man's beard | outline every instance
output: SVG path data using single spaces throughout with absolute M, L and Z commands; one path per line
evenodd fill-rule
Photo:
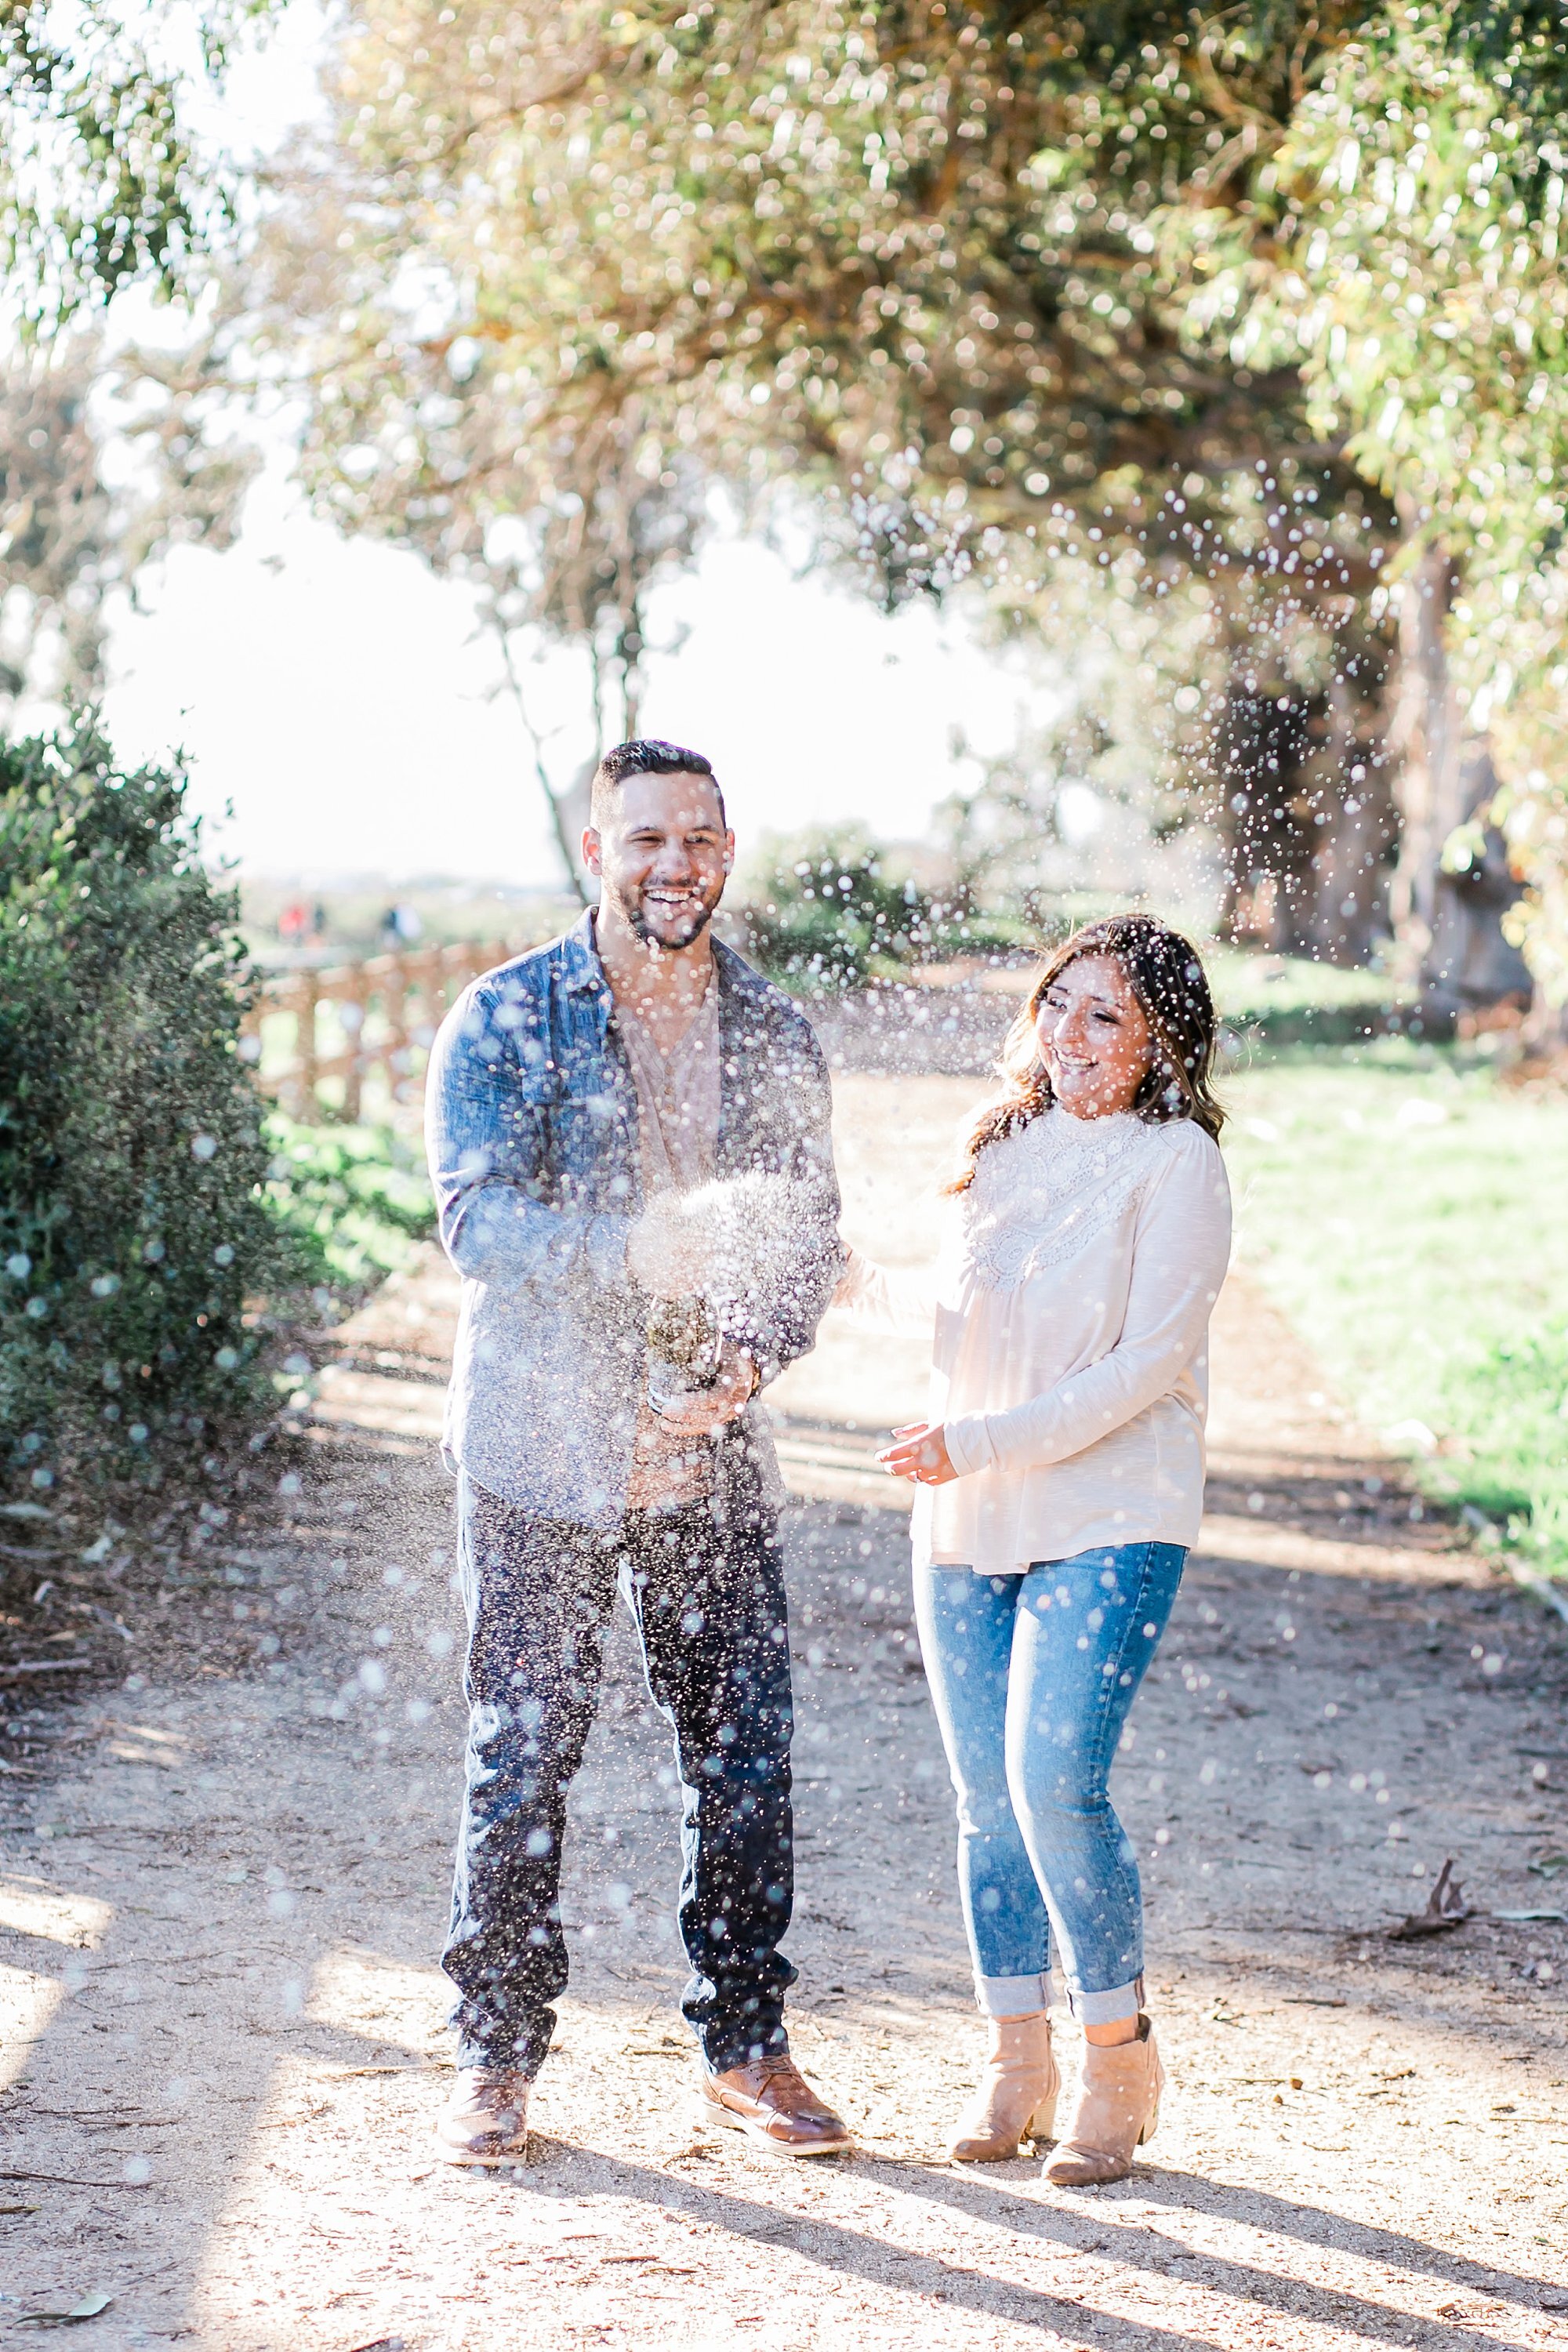
M 700 902 L 674 936 L 661 936 L 647 920 L 640 897 L 634 900 L 616 889 L 614 894 L 619 909 L 635 937 L 646 947 L 661 949 L 666 951 L 679 951 L 692 945 L 707 928 L 718 903 L 716 898 L 712 905 Z

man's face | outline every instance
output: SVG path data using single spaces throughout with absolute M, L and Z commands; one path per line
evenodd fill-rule
M 612 797 L 610 816 L 602 827 L 587 827 L 583 838 L 584 863 L 602 882 L 604 894 L 644 943 L 676 951 L 690 945 L 703 931 L 721 898 L 733 856 L 733 835 L 723 828 L 717 789 L 710 777 L 682 773 L 631 775 Z

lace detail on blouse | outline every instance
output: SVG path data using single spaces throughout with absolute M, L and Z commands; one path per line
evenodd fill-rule
M 1161 1132 L 1130 1112 L 1081 1121 L 1054 1108 L 981 1153 L 973 1181 L 963 1197 L 962 1265 L 981 1286 L 996 1290 L 1013 1290 L 1046 1270 L 1062 1265 L 1118 1219 L 1147 1183 L 1160 1162 Z

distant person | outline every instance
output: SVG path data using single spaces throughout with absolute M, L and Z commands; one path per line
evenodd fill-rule
M 287 946 L 293 947 L 303 943 L 309 926 L 309 913 L 302 903 L 289 901 L 279 913 L 278 927 L 279 939 Z
M 468 1620 L 468 1773 L 445 1969 L 457 1987 L 458 2075 L 437 2132 L 439 2153 L 455 2163 L 502 2163 L 525 2150 L 528 2090 L 547 2052 L 568 1967 L 559 1897 L 567 1797 L 595 1711 L 603 1631 L 619 1591 L 637 1624 L 651 1694 L 672 1727 L 684 1813 L 679 1925 L 690 1971 L 682 2006 L 700 2043 L 702 2112 L 792 2156 L 828 2154 L 849 2145 L 845 2126 L 795 2069 L 784 2021 L 784 1996 L 796 1973 L 780 1948 L 792 1910 L 791 1672 L 772 1443 L 756 1391 L 811 1344 L 840 1266 L 826 1073 L 813 1031 L 792 1004 L 711 934 L 734 850 L 720 789 L 706 757 L 661 741 L 630 741 L 607 753 L 595 772 L 583 854 L 601 897 L 569 933 L 482 977 L 459 998 L 436 1039 L 427 1093 L 428 1151 L 446 1248 L 465 1282 L 446 1444 L 458 1477 L 460 1563 Z M 744 1288 L 719 1276 L 723 1204 L 778 1194 L 788 1235 L 769 1278 Z
M 422 936 L 424 925 L 417 908 L 405 903 L 395 903 L 388 907 L 382 919 L 382 932 L 386 952 L 395 952 L 416 942 Z
M 1004 1092 L 978 1116 L 955 1186 L 952 1242 L 934 1286 L 884 1274 L 851 1251 L 839 1298 L 878 1321 L 934 1332 L 931 1419 L 899 1432 L 879 1460 L 920 1488 L 913 1524 L 916 1612 L 924 1663 L 958 1799 L 960 1885 L 979 2007 L 989 2021 L 988 2065 L 948 2149 L 956 2161 L 1001 2161 L 1054 2136 L 1059 2079 L 1051 2044 L 1049 1969 L 1058 1962 L 1085 2039 L 1082 2071 L 1068 2122 L 1044 2169 L 1053 2184 L 1086 2185 L 1121 2179 L 1155 2126 L 1163 2074 L 1144 2000 L 1142 1902 L 1134 1851 L 1109 1800 L 1108 1775 L 1126 1718 L 1167 1622 L 1202 1511 L 1209 1318 L 1227 1267 L 1231 1214 L 1211 1079 L 1216 1024 L 1208 985 L 1193 946 L 1152 917 L 1132 913 L 1091 925 L 1050 957 L 1003 1050 Z

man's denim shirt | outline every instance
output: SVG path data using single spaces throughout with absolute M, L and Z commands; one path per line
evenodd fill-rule
M 639 1392 L 646 1375 L 647 1299 L 627 1278 L 627 1232 L 642 1208 L 635 1084 L 611 1019 L 613 1003 L 586 914 L 568 934 L 479 978 L 458 999 L 436 1038 L 427 1086 L 427 1149 L 445 1249 L 465 1282 L 443 1446 L 448 1464 L 499 1496 L 536 1516 L 610 1528 L 623 1517 Z M 811 1346 L 840 1265 L 827 1070 L 813 1030 L 786 997 L 719 941 L 714 943 L 722 1076 L 717 1174 L 755 1170 L 792 1177 L 801 1186 L 800 1249 L 786 1290 L 745 1301 L 731 1330 L 771 1378 Z M 722 1440 L 721 1493 L 760 1508 L 778 1481 L 765 1415 L 753 1404 Z

